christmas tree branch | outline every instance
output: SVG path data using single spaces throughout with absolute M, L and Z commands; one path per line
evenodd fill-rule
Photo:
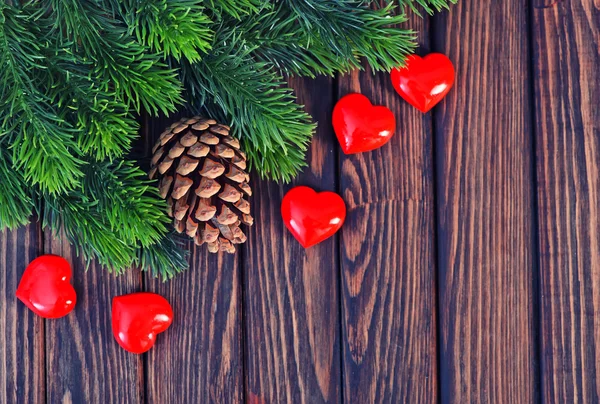
M 51 76 L 48 80 L 51 91 L 49 96 L 53 104 L 66 111 L 66 119 L 73 125 L 75 132 L 74 137 L 80 151 L 84 154 L 92 157 L 99 161 L 121 157 L 130 147 L 132 141 L 137 137 L 139 126 L 128 106 L 118 98 L 116 93 L 103 91 L 89 78 L 90 74 L 87 64 L 68 55 L 64 58 L 59 53 L 50 57 Z
M 336 1 L 303 1 L 288 0 L 275 3 L 272 9 L 246 19 L 236 29 L 249 44 L 255 47 L 254 53 L 259 60 L 272 62 L 277 68 L 286 73 L 313 77 L 319 74 L 332 75 L 339 72 L 347 72 L 353 69 L 362 69 L 360 58 L 365 57 L 374 70 L 383 70 L 388 71 L 403 64 L 405 57 L 415 48 L 413 31 L 399 29 L 393 25 L 403 23 L 407 18 L 403 15 L 394 15 L 392 4 L 379 9 L 370 9 L 361 1 L 340 0 Z
M 24 180 L 33 185 L 39 185 L 42 190 L 52 193 L 63 192 L 72 189 L 78 184 L 82 174 L 80 167 L 82 163 L 77 156 L 73 155 L 76 145 L 73 139 L 73 129 L 50 103 L 48 97 L 37 88 L 36 72 L 44 71 L 44 47 L 48 45 L 41 37 L 39 13 L 26 9 L 20 10 L 1 3 L 0 8 L 0 97 L 2 130 L 0 132 L 0 139 L 7 136 L 13 153 L 12 158 L 15 168 L 23 170 Z
M 286 73 L 313 76 L 318 73 L 331 75 L 337 72 L 345 72 L 357 68 L 362 68 L 360 58 L 364 57 L 374 71 L 389 71 L 393 68 L 402 65 L 406 56 L 415 49 L 414 32 L 400 29 L 394 26 L 407 21 L 403 14 L 395 15 L 393 4 L 377 9 L 371 9 L 362 1 L 341 0 L 333 1 L 305 0 L 285 0 L 276 4 L 273 11 L 260 16 L 252 28 L 247 31 L 249 42 L 256 41 L 259 58 L 271 61 Z
M 129 27 L 130 33 L 134 33 L 138 42 L 146 45 L 156 52 L 163 53 L 164 57 L 172 56 L 179 61 L 183 55 L 189 62 L 196 62 L 201 59 L 201 55 L 210 50 L 212 39 L 214 34 L 211 28 L 212 22 L 204 12 L 203 1 L 199 0 L 131 0 L 121 1 L 111 0 L 121 5 L 122 14 Z
M 6 145 L 0 142 L 0 178 L 3 178 L 0 182 L 0 232 L 7 228 L 12 229 L 27 224 L 34 208 L 33 197 L 31 190 L 26 184 L 24 179 L 20 173 L 14 171 L 10 156 L 6 149 Z
M 155 243 L 145 247 L 141 247 L 137 249 L 136 265 L 141 269 L 151 271 L 152 275 L 156 277 L 160 276 L 164 280 L 170 279 L 190 266 L 187 261 L 188 251 L 184 249 L 187 243 L 177 234 L 172 232 L 165 235 Z
M 52 12 L 50 17 L 53 22 L 53 34 L 58 37 L 60 46 L 70 45 L 73 53 L 82 55 L 87 59 L 93 62 L 94 68 L 92 72 L 99 88 L 106 92 L 115 91 L 120 99 L 140 112 L 142 106 L 146 111 L 156 114 L 160 111 L 167 114 L 176 110 L 175 105 L 181 102 L 180 87 L 176 72 L 168 68 L 159 54 L 152 52 L 143 45 L 133 40 L 121 22 L 106 15 L 105 11 L 94 0 L 46 0 L 48 9 Z
M 62 229 L 67 239 L 74 247 L 78 255 L 82 255 L 89 264 L 94 258 L 111 272 L 121 273 L 134 265 L 135 247 L 120 239 L 116 232 L 111 231 L 102 212 L 97 210 L 89 198 L 80 194 L 74 195 L 45 195 L 42 216 L 42 225 L 45 230 L 52 231 L 56 237 L 60 237 L 60 230 Z
M 297 104 L 291 90 L 285 87 L 285 83 L 271 65 L 254 60 L 252 54 L 253 48 L 247 45 L 242 38 L 231 33 L 227 33 L 216 43 L 212 54 L 204 59 L 201 64 L 190 65 L 185 63 L 181 65 L 182 78 L 195 105 L 202 106 L 213 116 L 232 123 L 233 134 L 243 140 L 251 164 L 262 174 L 277 180 L 289 181 L 304 165 L 304 155 L 315 128 L 309 115 Z
M 449 9 L 450 4 L 454 4 L 459 0 L 398 0 L 401 6 L 408 6 L 414 11 L 418 13 L 417 5 L 425 9 L 427 13 L 432 14 L 436 11 L 440 11 L 444 9 Z
M 131 162 L 121 161 L 113 163 L 100 163 L 92 162 L 85 166 L 86 174 L 81 189 L 59 196 L 46 195 L 42 218 L 44 227 L 57 231 L 62 228 L 67 238 L 76 249 L 88 262 L 94 259 L 110 270 L 119 273 L 126 269 L 141 263 L 145 265 L 156 262 L 161 265 L 152 269 L 167 278 L 187 267 L 183 252 L 170 242 L 166 226 L 170 219 L 164 214 L 167 205 L 160 197 L 154 183 L 146 178 L 146 174 Z M 174 249 L 166 251 L 166 247 Z
M 265 7 L 269 7 L 270 5 L 268 1 L 260 0 L 204 0 L 207 9 L 212 10 L 215 15 L 215 21 L 221 19 L 224 15 L 228 15 L 238 20 L 251 14 L 256 13 Z
M 102 163 L 93 162 L 85 166 L 86 175 L 81 192 L 83 196 L 93 201 L 97 210 L 104 212 L 110 230 L 119 234 L 121 239 L 129 244 L 147 246 L 151 245 L 159 240 L 167 232 L 166 225 L 171 221 L 164 213 L 166 209 L 166 202 L 160 197 L 155 183 L 147 179 L 147 174 L 131 162 L 122 160 L 114 163 L 100 162 Z

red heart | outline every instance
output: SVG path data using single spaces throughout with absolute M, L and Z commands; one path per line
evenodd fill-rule
M 172 323 L 173 315 L 172 307 L 164 297 L 153 293 L 143 292 L 114 297 L 112 303 L 112 323 L 113 335 L 121 347 L 130 352 L 140 354 L 145 352 L 152 348 L 156 339 L 156 334 L 164 332 Z
M 281 208 L 282 215 L 285 225 L 304 248 L 308 248 L 317 244 L 335 234 L 343 225 L 346 215 L 346 207 L 344 202 L 338 194 L 331 192 L 326 192 L 316 193 L 313 189 L 304 186 L 300 186 L 292 189 L 284 196 Z
M 416 55 L 412 55 L 407 58 L 405 67 L 392 70 L 391 75 L 392 84 L 399 95 L 416 108 L 425 113 L 430 110 L 445 97 L 453 85 L 455 78 L 455 71 L 452 63 L 448 57 L 439 53 L 432 53 L 423 58 Z
M 43 255 L 31 262 L 23 274 L 16 292 L 16 297 L 24 303 L 28 308 L 41 317 L 50 319 L 63 317 L 72 311 L 76 303 L 76 293 L 73 287 L 70 283 L 72 273 L 70 265 L 64 258 L 53 255 Z
M 382 146 L 390 140 L 394 133 L 396 125 L 396 121 L 394 115 L 387 107 L 381 106 L 373 106 L 367 97 L 361 94 L 352 93 L 341 98 L 337 103 L 333 111 L 332 121 L 335 133 L 345 154 L 350 154 L 369 151 L 376 149 Z

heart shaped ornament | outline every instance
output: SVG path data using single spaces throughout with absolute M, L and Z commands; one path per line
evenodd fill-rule
M 43 318 L 52 319 L 63 317 L 70 313 L 76 305 L 76 293 L 70 282 L 72 274 L 71 267 L 67 260 L 61 257 L 54 255 L 44 255 L 37 258 L 30 263 L 23 274 L 16 292 L 16 297 L 26 305 L 32 311 Z
M 140 354 L 149 350 L 154 346 L 156 339 L 156 335 L 163 332 L 171 325 L 173 317 L 172 307 L 165 298 L 157 294 L 146 292 L 140 292 L 114 297 L 112 303 L 112 328 L 114 337 L 121 347 L 132 353 Z
M 453 64 L 447 56 L 439 53 L 432 53 L 423 58 L 417 55 L 412 55 L 407 58 L 406 65 L 402 68 L 393 69 L 391 73 L 391 78 L 393 86 L 400 96 L 424 114 L 430 110 L 444 98 L 453 86 L 455 78 L 455 72 Z
M 304 248 L 308 248 L 321 242 L 335 234 L 343 225 L 346 215 L 346 207 L 344 201 L 338 194 L 331 192 L 323 192 L 319 193 L 308 187 L 304 186 L 300 186 L 292 189 L 284 196 L 281 207 L 282 217 L 285 224 L 288 229 Z
M 351 154 L 369 151 L 379 148 L 388 142 L 394 134 L 396 126 L 396 121 L 394 115 L 387 107 L 381 106 L 373 106 L 368 98 L 362 94 L 352 93 L 341 98 L 336 104 L 333 111 L 332 121 L 335 132 L 342 149 L 345 154 Z

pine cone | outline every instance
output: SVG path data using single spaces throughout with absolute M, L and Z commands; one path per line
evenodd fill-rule
M 178 232 L 186 232 L 199 246 L 206 242 L 210 252 L 225 251 L 229 253 L 235 253 L 234 244 L 244 243 L 247 238 L 240 227 L 241 223 L 251 226 L 253 222 L 250 212 L 250 205 L 247 199 L 252 193 L 246 168 L 246 154 L 240 150 L 240 142 L 229 135 L 230 128 L 213 120 L 197 116 L 176 122 L 161 134 L 159 140 L 154 147 L 149 176 L 160 180 L 159 187 L 161 196 L 167 200 L 169 216 L 174 218 L 174 225 Z

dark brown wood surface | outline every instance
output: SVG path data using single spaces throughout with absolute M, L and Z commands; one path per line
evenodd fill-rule
M 0 232 L 0 393 L 0 403 L 20 403 L 44 402 L 45 398 L 46 377 L 44 333 L 44 319 L 35 315 L 26 307 L 16 299 L 15 294 L 20 278 L 28 263 L 41 253 L 41 230 L 33 223 L 18 230 Z
M 85 263 L 70 246 L 64 237 L 53 237 L 48 231 L 45 235 L 44 253 L 59 255 L 67 259 L 73 268 L 73 277 L 72 282 L 77 293 L 77 309 L 67 317 L 59 320 L 46 320 L 45 334 L 46 366 L 46 397 L 48 403 L 62 403 L 69 404 L 98 402 L 103 403 L 115 402 L 117 397 L 124 402 L 138 403 L 144 399 L 143 357 L 129 354 L 116 344 L 112 333 L 111 320 L 111 303 L 114 296 L 141 291 L 141 277 L 139 271 L 130 271 L 118 277 L 109 273 L 98 265 L 92 264 L 87 271 Z
M 445 100 L 429 114 L 421 114 L 394 93 L 387 74 L 366 71 L 333 78 L 291 79 L 300 101 L 320 124 L 308 154 L 308 166 L 292 185 L 280 185 L 253 176 L 252 212 L 256 220 L 247 244 L 234 255 L 209 255 L 204 248 L 190 247 L 191 270 L 166 283 L 134 270 L 118 278 L 93 263 L 88 270 L 62 237 L 52 237 L 34 224 L 18 230 L 0 232 L 0 403 L 256 403 L 600 403 L 600 5 L 599 1 L 508 0 L 487 2 L 460 0 L 455 7 L 431 18 L 412 17 L 407 25 L 420 32 L 420 54 L 435 51 L 446 53 L 457 67 L 456 84 Z M 293 184 L 341 193 L 348 206 L 348 220 L 339 234 L 317 246 L 304 251 L 284 227 L 280 213 L 281 198 Z M 113 339 L 110 320 L 111 300 L 116 295 L 142 290 L 157 292 L 169 299 L 175 311 L 174 323 L 149 353 L 139 356 L 126 353 Z M 16 287 L 27 264 L 41 253 L 61 254 L 73 264 L 78 303 L 73 313 L 60 320 L 40 320 L 15 298 Z M 337 98 L 355 90 L 364 93 L 376 104 L 386 105 L 396 114 L 398 129 L 390 143 L 373 152 L 347 156 L 340 151 L 329 120 Z M 144 121 L 144 153 L 171 117 Z
M 254 177 L 253 211 L 256 222 L 249 235 L 248 246 L 245 250 L 244 291 L 247 401 L 265 403 L 291 402 L 296 403 L 341 403 L 340 343 L 337 236 L 330 239 L 308 250 L 304 250 L 284 227 L 280 212 L 280 201 L 290 186 L 282 186 Z M 324 78 L 314 80 L 295 79 L 291 82 L 301 103 L 319 122 L 319 128 L 310 149 L 307 161 L 309 165 L 294 183 L 310 186 L 319 191 L 336 191 L 336 149 L 330 119 L 334 98 L 332 80 Z
M 484 2 L 476 0 L 461 0 L 450 14 L 434 18 L 435 49 L 449 56 L 455 65 L 457 86 L 435 112 L 438 225 L 438 245 L 441 387 L 442 402 L 463 403 L 475 402 L 528 403 L 537 400 L 538 368 L 536 354 L 534 281 L 536 274 L 536 262 L 534 237 L 533 154 L 531 131 L 529 69 L 527 3 L 523 0 Z
M 243 403 L 244 384 L 243 377 L 242 330 L 240 254 L 208 254 L 205 248 L 189 245 L 191 250 L 189 271 L 168 282 L 146 276 L 145 290 L 160 294 L 172 304 L 175 317 L 168 339 L 159 337 L 156 347 L 147 354 L 146 379 L 147 403 Z M 151 122 L 146 121 L 144 125 L 147 129 L 147 155 L 160 134 L 171 121 L 167 119 L 158 119 Z
M 340 152 L 340 192 L 349 208 L 346 223 L 341 232 L 340 256 L 343 303 L 343 347 L 344 395 L 348 402 L 366 403 L 435 402 L 438 392 L 435 281 L 435 252 L 434 175 L 432 145 L 433 141 L 431 116 L 422 114 L 404 102 L 394 91 L 388 73 L 374 73 L 368 70 L 340 77 L 338 84 L 338 96 L 354 92 L 365 94 L 374 105 L 385 105 L 393 111 L 397 120 L 398 131 L 388 144 L 375 151 L 347 156 Z M 424 22 L 414 17 L 408 25 L 422 32 L 427 32 Z M 427 35 L 423 35 L 422 44 L 427 47 Z
M 538 0 L 533 10 L 533 41 L 535 97 L 535 133 L 537 157 L 537 185 L 541 295 L 541 327 L 542 399 L 548 403 L 600 403 L 600 3 L 594 0 L 566 1 L 553 4 Z

